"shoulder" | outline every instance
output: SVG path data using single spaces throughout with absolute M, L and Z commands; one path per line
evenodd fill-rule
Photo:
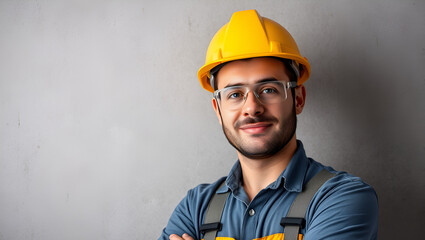
M 324 167 L 329 171 L 336 175 L 328 180 L 316 193 L 310 204 L 306 214 L 307 221 L 306 226 L 307 231 L 306 240 L 310 234 L 318 236 L 322 236 L 326 239 L 375 239 L 376 237 L 378 218 L 378 202 L 376 193 L 372 186 L 366 183 L 360 178 L 345 172 L 336 171 L 329 167 Z
M 372 195 L 376 198 L 376 194 L 372 186 L 363 181 L 360 177 L 355 176 L 345 172 L 340 172 L 333 170 L 329 170 L 337 175 L 332 178 L 326 182 L 320 190 L 320 193 L 325 194 L 343 194 L 354 193 L 359 191 L 368 193 Z
M 197 186 L 188 191 L 187 197 L 186 198 L 193 203 L 199 208 L 199 206 L 207 206 L 211 197 L 215 194 L 219 187 L 222 182 L 225 181 L 226 177 L 223 177 L 212 183 L 208 184 L 200 184 Z
M 376 199 L 377 198 L 376 193 L 372 186 L 363 181 L 360 177 L 358 177 L 346 172 L 334 170 L 333 168 L 328 166 L 324 166 L 320 163 L 309 158 L 310 162 L 310 167 L 306 177 L 309 180 L 315 175 L 323 169 L 324 169 L 335 175 L 323 184 L 316 194 L 313 200 L 317 200 L 330 197 L 337 197 L 343 195 L 361 192 L 371 196 Z
M 345 172 L 336 171 L 331 168 L 326 167 L 327 170 L 335 174 L 335 176 L 330 179 L 326 182 L 323 185 L 318 191 L 314 199 L 316 204 L 320 205 L 326 203 L 328 204 L 335 203 L 335 204 L 343 200 L 351 204 L 357 203 L 361 204 L 366 201 L 370 201 L 377 202 L 377 196 L 375 191 L 373 187 L 362 180 L 361 178 Z
M 177 207 L 178 208 L 182 207 L 188 212 L 194 214 L 194 219 L 199 217 L 198 214 L 207 207 L 211 198 L 216 192 L 220 185 L 220 184 L 227 178 L 223 177 L 212 183 L 206 184 L 207 183 L 197 185 L 197 186 L 189 190 L 186 195 Z
M 170 234 L 177 234 L 181 236 L 183 233 L 187 233 L 196 239 L 200 239 L 199 232 L 200 234 L 199 228 L 205 211 L 208 205 L 209 201 L 213 194 L 215 194 L 216 190 L 223 181 L 224 181 L 225 177 L 223 177 L 213 183 L 209 184 L 201 184 L 192 189 L 188 191 L 187 195 L 182 199 L 173 212 L 165 229 L 164 229 L 160 239 L 168 239 Z

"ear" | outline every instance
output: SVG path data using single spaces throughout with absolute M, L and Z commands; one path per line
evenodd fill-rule
M 221 126 L 222 124 L 220 113 L 219 107 L 217 102 L 215 98 L 212 98 L 212 101 L 213 107 L 215 111 L 220 124 Z
M 301 84 L 295 88 L 295 107 L 296 113 L 297 115 L 301 113 L 303 110 L 305 104 L 306 96 L 306 92 L 305 88 L 303 84 Z

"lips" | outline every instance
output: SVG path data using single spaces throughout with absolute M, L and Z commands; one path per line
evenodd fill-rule
M 254 123 L 252 124 L 247 124 L 240 127 L 239 129 L 243 131 L 244 132 L 251 134 L 260 134 L 265 132 L 272 124 L 268 123 Z

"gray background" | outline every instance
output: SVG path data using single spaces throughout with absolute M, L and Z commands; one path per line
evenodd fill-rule
M 211 182 L 227 174 L 237 155 L 224 138 L 211 105 L 211 94 L 201 89 L 196 76 L 197 69 L 203 64 L 207 46 L 214 33 L 229 20 L 234 11 L 256 8 L 259 13 L 280 23 L 290 31 L 312 66 L 312 75 L 307 84 L 307 101 L 305 110 L 299 117 L 298 139 L 303 140 L 308 155 L 325 164 L 356 174 L 375 187 L 379 196 L 380 210 L 379 239 L 416 239 L 423 235 L 425 191 L 425 1 L 404 0 L 394 1 L 227 1 L 53 1 L 10 1 L 0 0 L 0 240 L 33 239 L 42 240 L 65 239 L 157 239 L 173 209 L 189 189 L 203 182 Z

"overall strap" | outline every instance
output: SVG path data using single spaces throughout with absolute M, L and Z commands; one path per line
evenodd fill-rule
M 325 169 L 323 169 L 313 177 L 304 187 L 303 191 L 298 194 L 292 204 L 286 217 L 282 218 L 281 223 L 280 223 L 284 228 L 284 240 L 297 240 L 301 229 L 305 227 L 305 215 L 310 202 L 315 194 L 318 190 L 324 183 L 335 175 L 334 173 L 331 173 Z
M 212 197 L 207 208 L 203 223 L 200 228 L 201 233 L 204 234 L 204 240 L 214 240 L 216 237 L 217 231 L 220 231 L 222 226 L 220 221 L 222 214 L 229 192 L 220 194 L 215 193 Z M 226 184 L 224 180 L 217 189 L 219 189 Z

